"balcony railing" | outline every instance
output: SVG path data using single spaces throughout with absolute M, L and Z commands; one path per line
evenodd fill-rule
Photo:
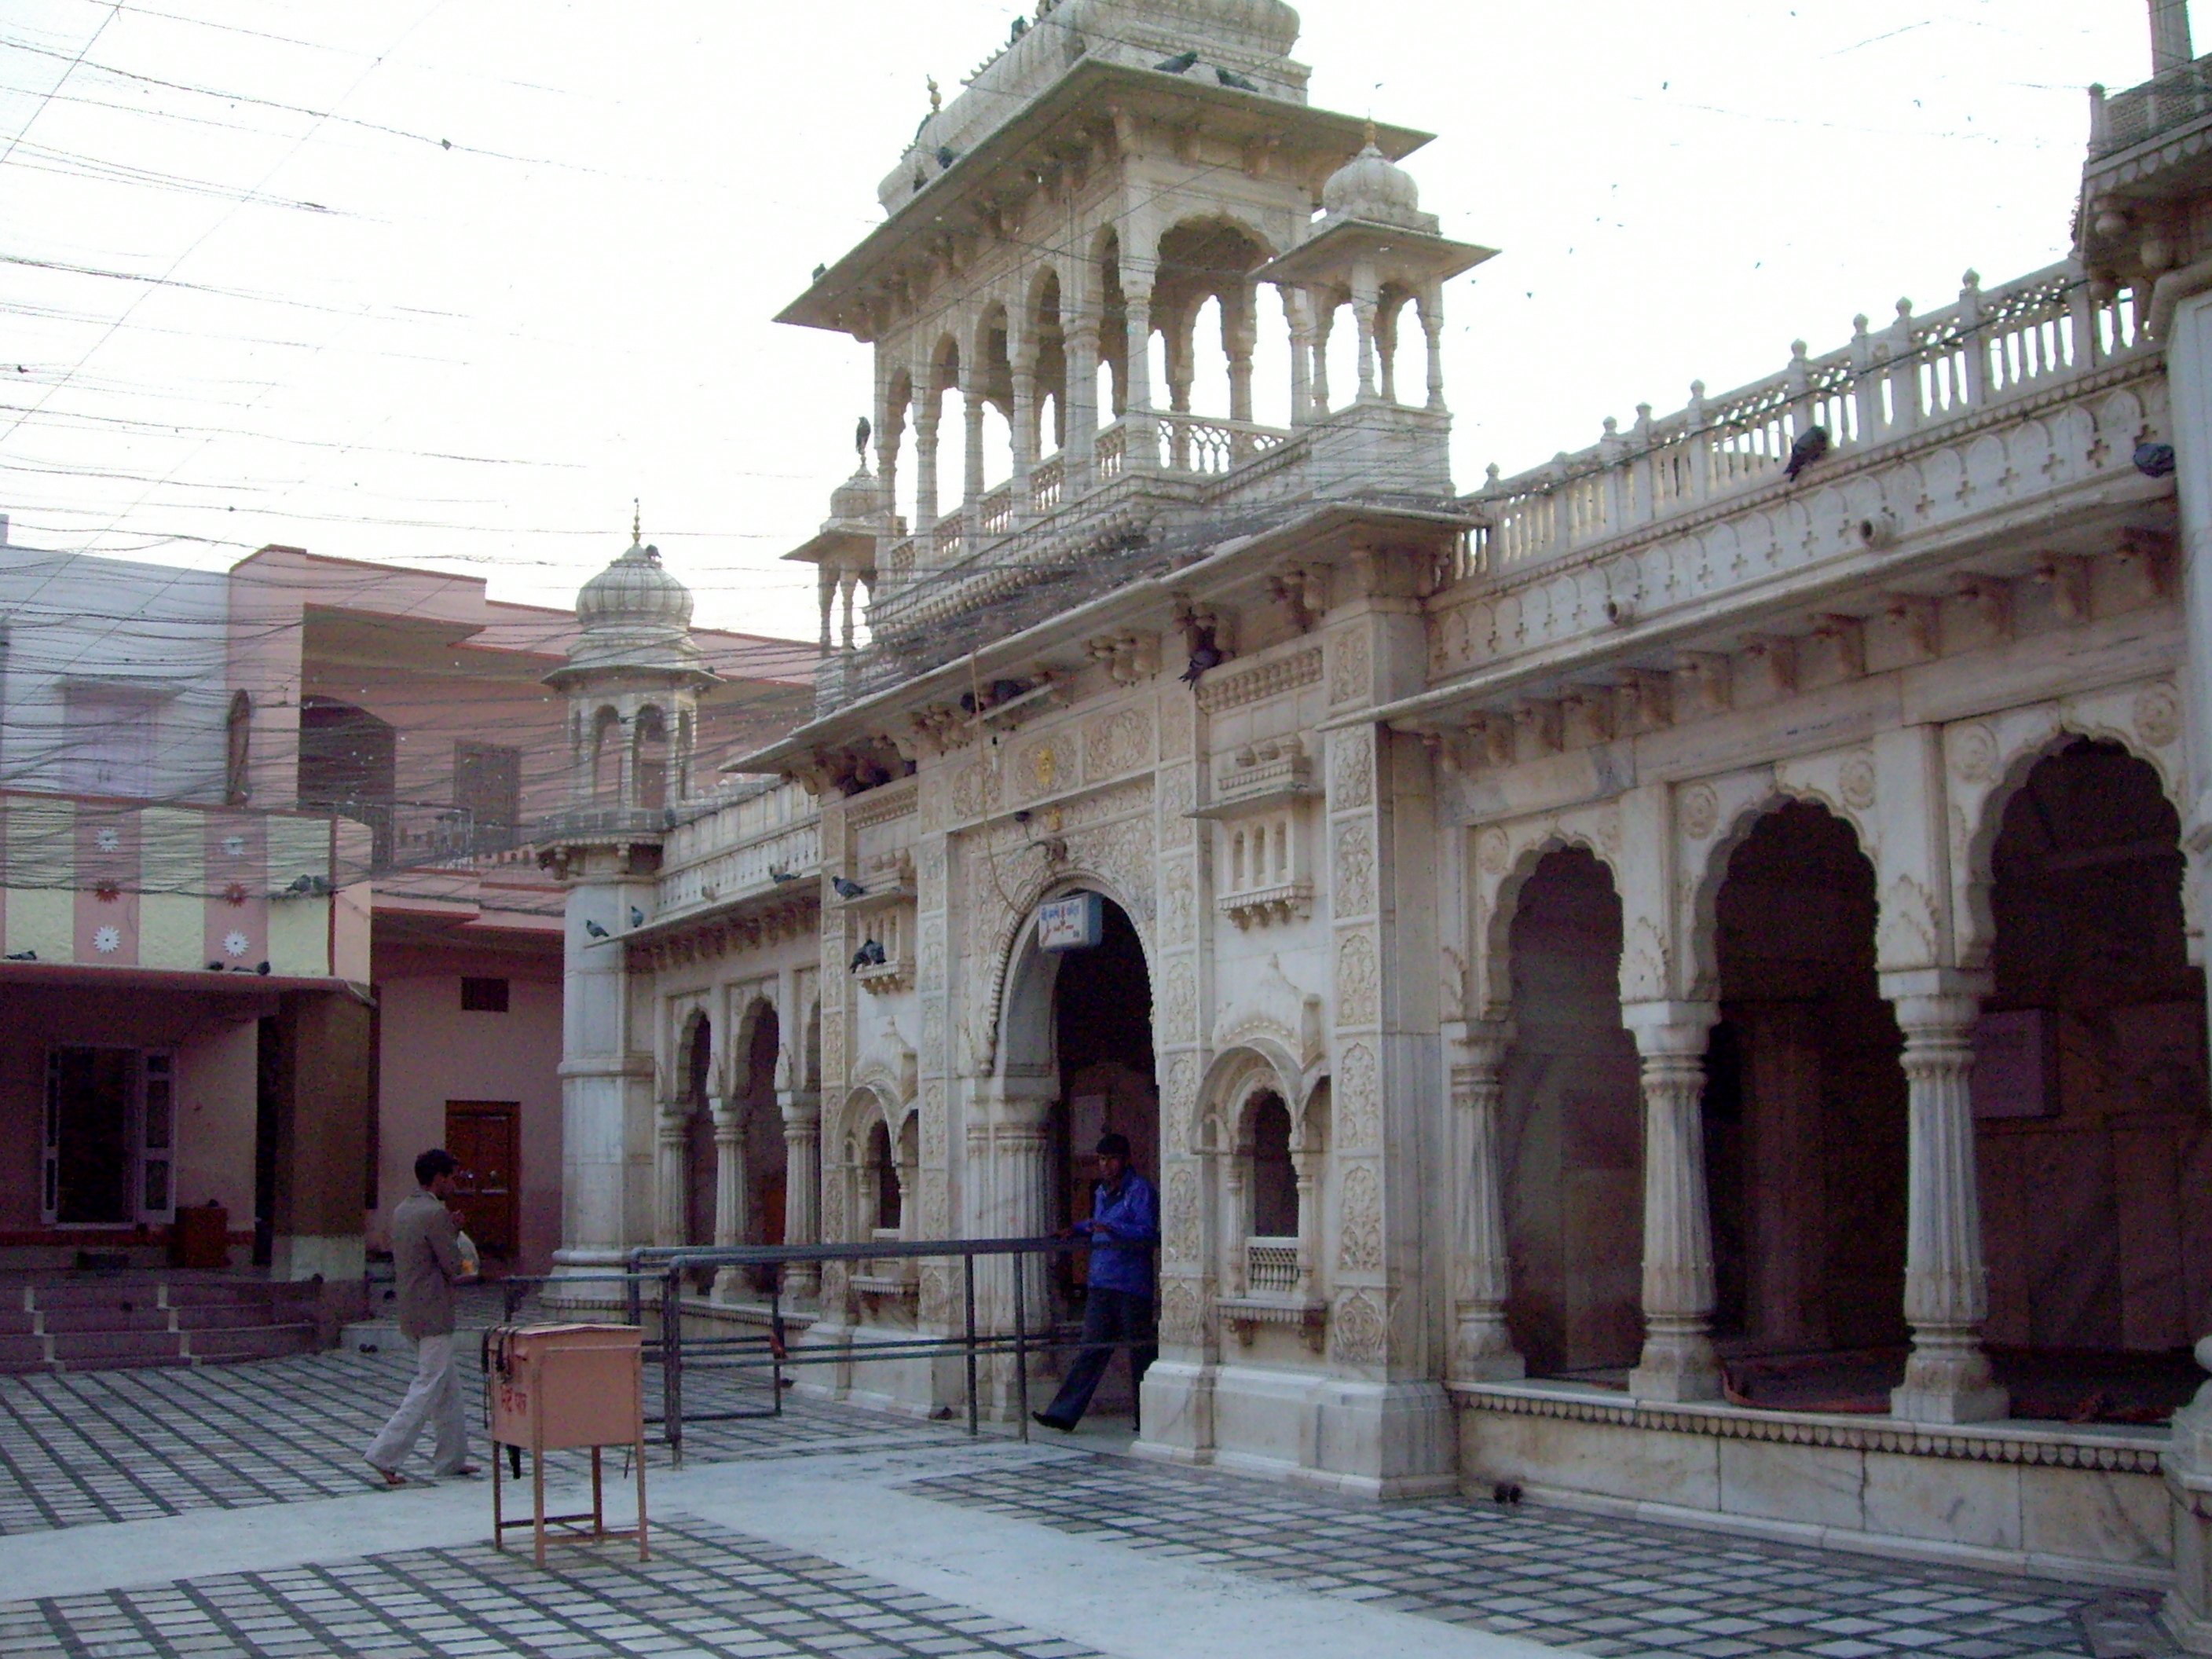
M 1901 303 L 1893 324 L 1874 333 L 1863 317 L 1850 344 L 1816 358 L 1799 351 L 1785 371 L 1714 399 L 1698 384 L 1686 409 L 1656 420 L 1645 405 L 1627 433 L 1608 420 L 1600 443 L 1509 479 L 1492 477 L 1470 500 L 1485 526 L 1461 552 L 1459 576 L 1495 573 L 1545 561 L 1735 493 L 1778 482 L 1794 445 L 1816 426 L 1826 431 L 1830 454 L 1897 440 L 2132 352 L 2142 342 L 2134 294 L 2096 302 L 2080 271 L 2064 263 L 1984 293 L 1972 272 L 1957 304 L 1919 317 Z
M 471 808 L 444 803 L 347 799 L 301 801 L 303 810 L 328 812 L 367 825 L 371 833 L 371 873 L 465 861 L 508 854 L 526 844 L 527 837 L 521 824 L 479 819 Z
M 2093 160 L 2124 150 L 2212 114 L 2212 56 L 2162 73 L 2146 82 L 2107 98 L 2093 94 L 2090 154 Z

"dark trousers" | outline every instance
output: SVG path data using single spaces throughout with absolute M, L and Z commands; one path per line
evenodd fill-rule
M 1120 1342 L 1128 1342 L 1133 1389 L 1140 1387 L 1144 1374 L 1157 1356 L 1152 1297 L 1094 1286 L 1088 1288 L 1081 1347 L 1054 1401 L 1042 1414 L 1054 1423 L 1073 1426 L 1085 1413 Z

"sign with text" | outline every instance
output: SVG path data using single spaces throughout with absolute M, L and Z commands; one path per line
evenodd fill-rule
M 1037 943 L 1041 950 L 1052 951 L 1093 948 L 1103 941 L 1103 903 L 1098 893 L 1081 892 L 1043 902 L 1038 909 Z

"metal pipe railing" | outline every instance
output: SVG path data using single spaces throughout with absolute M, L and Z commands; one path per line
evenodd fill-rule
M 818 1364 L 866 1364 L 893 1359 L 959 1357 L 964 1370 L 968 1433 L 980 1435 L 980 1361 L 984 1356 L 1012 1355 L 1018 1437 L 1030 1439 L 1030 1364 L 1032 1355 L 1089 1346 L 1078 1338 L 1030 1332 L 1026 1273 L 1018 1267 L 1012 1279 L 1012 1332 L 979 1330 L 975 1277 L 978 1258 L 1047 1256 L 1080 1249 L 1081 1242 L 1064 1236 L 799 1245 L 637 1247 L 626 1253 L 627 1270 L 506 1279 L 506 1316 L 512 1322 L 531 1286 L 618 1285 L 625 1322 L 643 1328 L 646 1285 L 656 1285 L 658 1332 L 643 1341 L 645 1357 L 662 1365 L 660 1426 L 674 1462 L 681 1463 L 685 1425 L 781 1416 L 786 1370 Z M 963 1269 L 963 1322 L 957 1332 L 789 1349 L 785 1341 L 781 1271 L 788 1265 L 959 1258 Z M 697 1336 L 685 1332 L 682 1295 L 685 1277 L 701 1268 L 769 1268 L 769 1331 L 761 1336 Z M 766 1408 L 694 1411 L 685 1406 L 685 1374 L 694 1362 L 719 1356 L 731 1362 L 716 1369 L 768 1370 L 770 1398 Z M 1134 1348 L 1140 1338 L 1095 1346 Z

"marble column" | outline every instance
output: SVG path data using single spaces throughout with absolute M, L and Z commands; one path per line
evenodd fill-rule
M 915 423 L 917 471 L 916 477 L 916 524 L 912 527 L 913 538 L 921 562 L 933 557 L 937 550 L 936 523 L 939 516 L 938 447 L 940 415 L 938 398 L 934 394 L 921 404 Z
M 1223 344 L 1227 361 L 1230 396 L 1230 417 L 1234 421 L 1249 422 L 1253 420 L 1252 381 L 1254 353 L 1256 344 L 1257 290 L 1248 285 L 1234 292 L 1232 304 L 1224 300 L 1222 314 Z
M 1443 337 L 1444 321 L 1441 284 L 1433 284 L 1422 294 L 1419 301 L 1419 315 L 1425 337 L 1426 351 L 1426 407 L 1433 412 L 1444 410 Z
M 1037 406 L 1036 393 L 1036 349 L 1032 344 L 1016 353 L 1012 362 L 1012 452 L 1013 509 L 1017 519 L 1025 519 L 1032 514 L 1031 476 L 1039 451 Z
M 1310 304 L 1304 289 L 1285 287 L 1279 289 L 1287 315 L 1291 347 L 1290 423 L 1293 428 L 1308 425 L 1312 418 L 1312 380 L 1315 341 Z
M 1100 330 L 1095 319 L 1078 319 L 1070 325 L 1065 337 L 1066 382 L 1063 390 L 1066 436 L 1064 452 L 1063 501 L 1071 500 L 1091 483 L 1095 465 L 1097 420 L 1097 377 L 1100 356 Z
M 1629 1391 L 1640 1398 L 1673 1401 L 1714 1399 L 1720 1395 L 1719 1371 L 1710 1332 L 1716 1297 L 1701 1112 L 1705 1047 L 1718 1007 L 1711 1003 L 1664 1002 L 1623 1005 L 1623 1021 L 1635 1036 L 1640 1057 L 1645 1120 L 1643 1300 L 1647 1334 L 1638 1364 L 1629 1375 Z
M 1141 286 L 1125 286 L 1127 319 L 1125 333 L 1125 392 L 1126 467 L 1158 467 L 1160 455 L 1150 375 L 1149 343 L 1152 332 L 1151 289 L 1148 278 Z
M 1358 399 L 1370 402 L 1377 396 L 1376 375 L 1378 299 L 1371 280 L 1356 284 L 1351 300 L 1358 331 Z
M 964 437 L 963 493 L 963 507 L 964 522 L 969 536 L 973 538 L 980 520 L 981 501 L 986 489 L 986 459 L 983 448 L 984 422 L 987 401 L 979 380 L 962 387 Z
M 1908 1212 L 1905 1311 L 1914 1343 L 1902 1385 L 1892 1393 L 1892 1414 L 1912 1421 L 1952 1424 L 2000 1419 L 2008 1414 L 2008 1397 L 1995 1382 L 1979 1335 L 1989 1306 L 1980 1224 L 1974 1130 L 1968 1086 L 1978 998 L 1955 984 L 1903 988 L 1884 983 L 1905 1040 L 1902 1063 L 1908 1086 Z M 1885 979 L 1936 980 L 1936 975 L 1884 975 Z
M 1512 1028 L 1501 1021 L 1468 1025 L 1459 1044 L 1464 1060 L 1451 1068 L 1451 1098 L 1465 1134 L 1460 1207 L 1460 1288 L 1450 1356 L 1450 1376 L 1456 1382 L 1512 1380 L 1526 1376 L 1526 1362 L 1514 1346 L 1505 1316 L 1510 1289 L 1510 1257 L 1504 1214 L 1500 1109 L 1502 1068 Z
M 790 1244 L 820 1243 L 820 1096 L 816 1091 L 779 1091 L 777 1097 L 786 1141 L 785 1242 Z M 793 1263 L 783 1270 L 782 1291 L 787 1300 L 807 1300 L 815 1297 L 821 1279 L 817 1266 L 812 1263 Z
M 708 1103 L 713 1126 L 716 1160 L 714 1243 L 718 1248 L 732 1248 L 745 1243 L 749 1223 L 749 1185 L 744 1139 L 748 1107 L 726 1097 L 712 1097 Z M 714 1299 L 724 1300 L 744 1287 L 744 1273 L 738 1268 L 726 1267 L 717 1269 L 713 1291 Z
M 664 1248 L 687 1244 L 688 1129 L 689 1101 L 661 1101 L 656 1120 L 655 1190 L 656 1194 L 654 1243 Z
M 1317 290 L 1313 293 L 1313 314 L 1310 325 L 1311 397 L 1311 419 L 1324 419 L 1330 411 L 1331 393 L 1328 377 L 1328 347 L 1337 309 L 1332 295 Z

